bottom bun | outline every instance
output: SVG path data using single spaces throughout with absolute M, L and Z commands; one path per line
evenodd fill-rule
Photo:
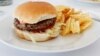
M 58 36 L 56 35 L 51 35 L 47 33 L 34 33 L 26 31 L 22 31 L 16 28 L 14 28 L 16 35 L 21 38 L 29 41 L 37 42 L 41 42 L 53 39 L 56 37 Z
M 14 28 L 16 35 L 21 38 L 27 40 L 34 42 L 41 42 L 45 41 L 56 38 L 59 34 L 60 33 L 60 29 L 61 25 L 62 24 L 56 23 L 52 29 L 45 30 L 47 31 L 44 33 L 34 33 L 26 31 L 24 31 L 20 30 L 15 27 Z

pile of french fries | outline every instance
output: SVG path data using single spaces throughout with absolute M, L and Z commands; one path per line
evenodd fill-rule
M 56 6 L 57 12 L 57 22 L 63 24 L 61 26 L 61 30 L 60 34 L 63 36 L 66 36 L 68 34 L 78 34 L 82 32 L 93 24 L 91 23 L 93 22 L 91 17 L 85 13 L 84 13 L 80 11 L 78 11 L 72 8 L 65 6 L 59 5 L 61 6 Z

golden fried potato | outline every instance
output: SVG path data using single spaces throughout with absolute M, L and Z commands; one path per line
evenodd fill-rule
M 72 18 L 74 18 L 79 21 L 80 25 L 80 27 L 81 31 L 80 29 L 81 32 L 86 29 L 92 24 L 92 20 L 90 16 L 86 14 L 82 13 L 78 14 L 71 15 Z
M 75 21 L 75 19 L 72 19 L 71 24 L 71 31 L 73 34 L 78 33 L 80 33 L 80 25 L 79 21 Z
M 57 12 L 58 10 L 57 14 L 60 15 L 63 14 L 62 17 L 64 16 L 65 20 L 63 21 L 66 22 L 66 21 L 72 12 L 72 11 L 73 10 L 68 7 L 60 5 L 61 6 L 56 6 Z M 58 17 L 60 19 L 59 15 Z M 59 13 L 60 13 L 61 14 L 59 14 Z M 62 19 L 61 18 L 61 20 L 62 20 Z M 59 21 L 59 20 L 58 19 L 58 21 Z
M 77 14 L 71 15 L 71 17 L 77 19 L 75 20 L 79 20 L 80 24 L 85 22 L 92 21 L 91 17 L 90 16 L 86 14 L 80 13 L 81 14 Z
M 65 21 L 70 17 L 71 14 L 73 14 L 74 10 L 73 8 L 68 11 L 69 12 L 64 13 L 65 17 L 66 20 Z
M 80 25 L 79 21 L 75 21 L 75 19 L 73 17 L 71 20 L 71 28 L 70 26 L 71 31 L 73 34 L 76 33 L 80 33 Z
M 64 23 L 65 19 L 64 13 L 63 15 L 60 11 L 57 15 L 57 20 L 56 21 L 60 23 Z
M 61 30 L 60 34 L 63 36 L 65 36 L 70 33 L 73 34 L 79 33 L 83 31 L 89 27 L 92 23 L 92 20 L 90 16 L 85 13 L 82 13 L 82 12 L 69 7 L 64 6 L 60 5 L 61 6 L 56 6 L 57 12 L 57 22 L 60 23 L 61 23 Z
M 80 25 L 81 32 L 88 28 L 88 27 L 92 25 L 92 22 L 86 22 Z
M 79 21 L 75 21 L 75 24 L 74 25 L 76 33 L 80 33 L 81 29 L 80 31 L 80 25 Z
M 66 25 L 62 25 L 61 30 L 61 35 L 64 36 L 70 33 L 70 28 L 71 18 L 69 18 L 65 24 Z
M 70 28 L 72 33 L 75 33 L 75 29 L 74 25 L 75 23 L 75 19 L 71 18 Z

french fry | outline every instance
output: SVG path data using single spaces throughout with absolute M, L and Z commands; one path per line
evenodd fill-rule
M 88 15 L 83 13 L 79 13 L 81 14 L 77 14 L 70 17 L 74 18 L 80 22 L 80 26 L 81 30 L 80 29 L 81 32 L 86 29 L 91 25 L 92 21 L 91 17 Z
M 57 14 L 57 20 L 56 21 L 60 23 L 61 23 L 61 30 L 60 34 L 63 36 L 65 36 L 70 33 L 73 34 L 79 33 L 83 31 L 89 27 L 92 23 L 92 20 L 90 16 L 85 13 L 82 13 L 82 12 L 69 7 L 64 6 L 60 5 L 61 6 L 56 6 L 56 10 L 58 11 Z
M 62 14 L 63 13 L 59 12 L 57 14 L 57 20 L 55 21 L 59 22 L 62 18 Z
M 60 23 L 64 23 L 65 19 L 65 16 L 63 14 L 59 12 L 57 15 L 57 20 L 56 21 Z
M 89 27 L 92 23 L 93 22 L 85 22 L 84 24 L 80 25 L 81 32 Z
M 75 30 L 74 28 L 75 32 L 76 33 L 80 33 L 80 25 L 79 21 L 75 21 L 74 26 Z
M 74 11 L 74 9 L 73 8 L 69 10 L 65 15 L 66 18 L 69 18 L 70 16 Z
M 70 28 L 71 18 L 69 18 L 65 24 L 66 25 L 62 25 L 61 34 L 63 36 L 64 36 L 70 33 Z
M 80 24 L 88 21 L 92 21 L 91 17 L 88 15 L 81 13 L 79 14 L 70 15 L 72 16 L 70 17 L 77 19 L 75 20 L 79 20 Z
M 74 28 L 75 19 L 72 19 L 71 17 L 71 21 L 70 26 L 71 24 L 70 28 L 72 33 L 75 33 L 75 26 Z

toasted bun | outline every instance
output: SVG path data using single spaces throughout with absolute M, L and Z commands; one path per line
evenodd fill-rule
M 35 42 L 33 41 L 40 42 L 41 42 L 53 39 L 58 36 L 56 35 L 50 35 L 46 33 L 31 33 L 27 31 L 22 31 L 16 28 L 14 28 L 14 30 L 17 36 L 21 38 L 27 40 L 31 41 Z
M 55 7 L 50 4 L 46 2 L 26 2 L 26 3 L 19 5 L 16 9 L 14 13 L 15 13 L 14 16 L 14 17 L 19 19 L 21 22 L 30 23 L 36 23 L 42 20 L 50 19 L 51 18 L 56 17 L 56 11 Z

